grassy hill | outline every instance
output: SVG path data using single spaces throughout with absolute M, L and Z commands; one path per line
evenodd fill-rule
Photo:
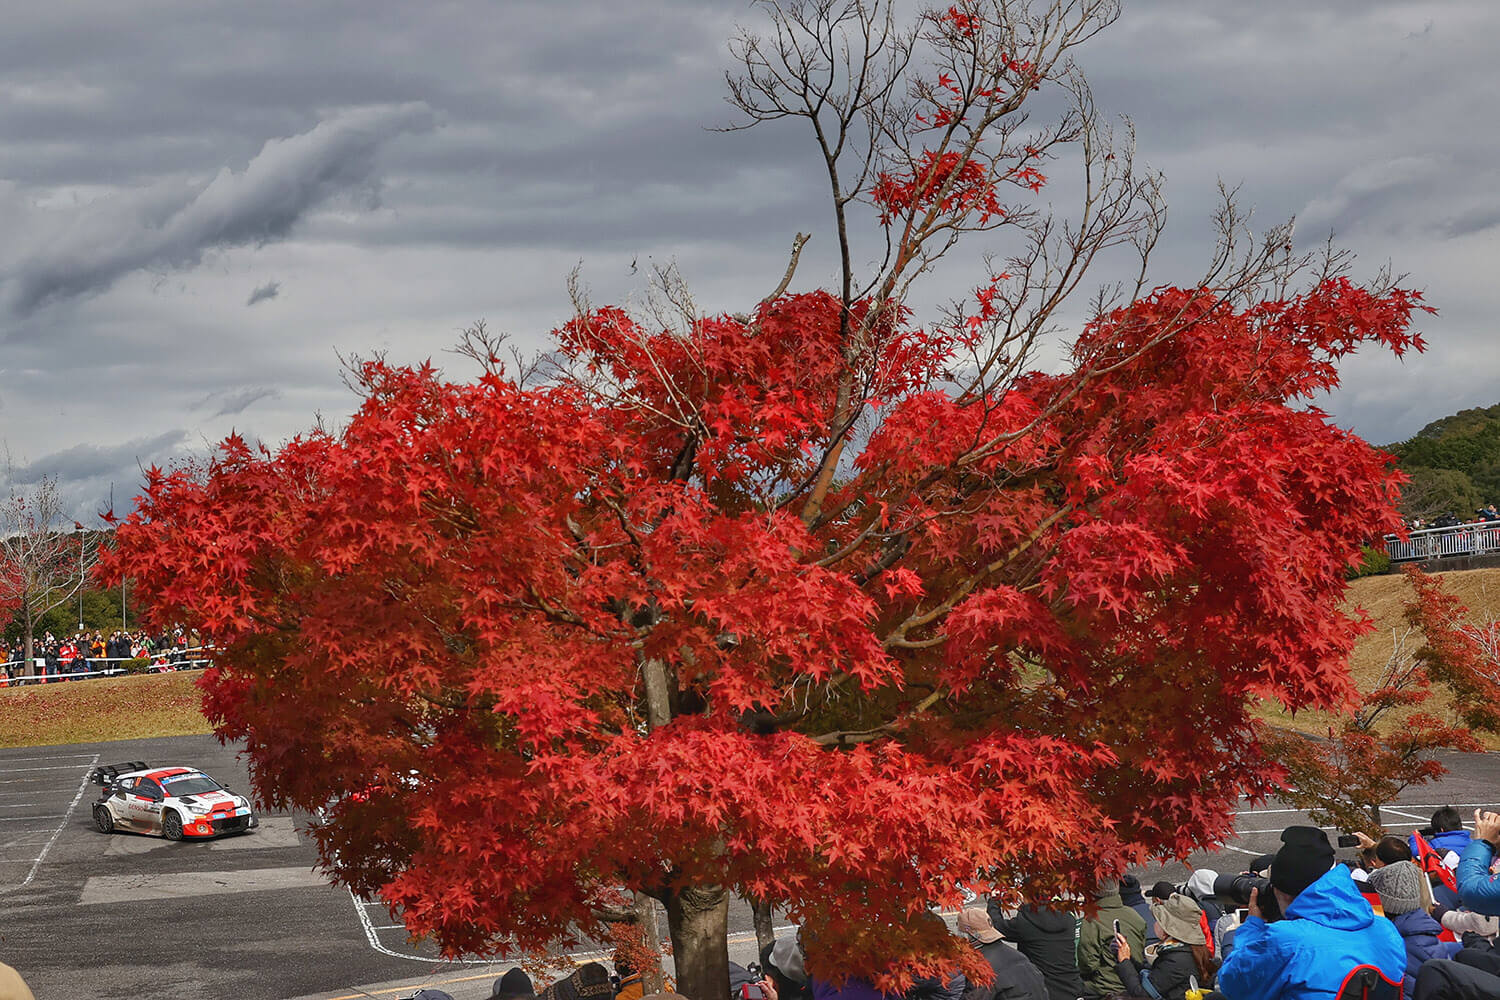
M 1404 574 L 1394 574 L 1366 577 L 1350 582 L 1349 606 L 1364 608 L 1375 623 L 1375 630 L 1360 639 L 1351 657 L 1351 670 L 1361 689 L 1367 689 L 1385 666 L 1392 653 L 1394 635 L 1404 632 L 1403 606 L 1414 594 Z M 1466 606 L 1475 620 L 1484 621 L 1500 617 L 1500 568 L 1437 573 L 1445 588 Z M 1268 706 L 1262 716 L 1268 720 L 1306 732 L 1326 733 L 1331 718 L 1324 713 L 1304 712 L 1292 717 L 1277 706 Z M 1500 750 L 1500 737 L 1485 740 L 1488 749 Z M 1432 701 L 1439 704 L 1442 694 L 1438 691 Z
M 199 671 L 100 679 L 0 689 L 0 748 L 94 742 L 207 733 L 211 730 L 200 709 L 200 695 L 194 684 Z
M 1464 517 L 1483 503 L 1500 503 L 1500 404 L 1485 408 L 1468 409 L 1432 422 L 1406 441 L 1386 446 L 1399 460 L 1400 467 L 1413 479 L 1403 496 L 1403 513 L 1409 516 L 1431 517 L 1448 511 Z

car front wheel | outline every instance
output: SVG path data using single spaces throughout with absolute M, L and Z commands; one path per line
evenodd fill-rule
M 101 804 L 94 807 L 93 816 L 96 827 L 101 833 L 110 834 L 114 831 L 115 826 L 112 815 L 107 806 Z
M 162 826 L 164 835 L 168 840 L 179 841 L 183 839 L 183 826 L 181 818 L 175 811 L 168 810 L 164 813 Z

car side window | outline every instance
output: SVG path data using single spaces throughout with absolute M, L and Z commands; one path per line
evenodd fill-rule
M 161 787 L 155 780 L 147 778 L 143 778 L 138 781 L 134 794 L 144 797 L 159 801 L 163 798 L 163 793 Z

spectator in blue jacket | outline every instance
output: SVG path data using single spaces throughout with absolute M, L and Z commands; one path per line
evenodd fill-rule
M 1234 949 L 1218 974 L 1218 988 L 1231 1000 L 1333 1000 L 1348 973 L 1358 965 L 1375 965 L 1391 981 L 1401 982 L 1408 958 L 1401 937 L 1389 919 L 1377 918 L 1356 887 L 1347 867 L 1335 864 L 1334 851 L 1325 834 L 1314 827 L 1293 826 L 1282 831 L 1282 845 L 1272 865 L 1270 879 L 1285 918 L 1269 924 L 1261 916 L 1257 891 L 1251 891 L 1248 917 L 1236 933 Z
M 1473 837 L 1463 852 L 1455 874 L 1458 887 L 1458 893 L 1465 907 L 1475 912 L 1490 915 L 1500 915 L 1500 877 L 1491 873 L 1490 869 L 1500 842 L 1500 813 L 1476 811 Z
M 1452 806 L 1446 806 L 1434 811 L 1430 824 L 1431 835 L 1426 838 L 1428 843 L 1441 857 L 1451 850 L 1461 855 L 1470 840 L 1469 833 L 1463 826 L 1461 814 Z M 1408 843 L 1414 857 L 1417 850 L 1415 836 L 1408 838 Z

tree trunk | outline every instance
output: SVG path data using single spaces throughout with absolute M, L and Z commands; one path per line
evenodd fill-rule
M 24 656 L 25 662 L 23 672 L 24 676 L 30 677 L 35 675 L 34 643 L 34 629 L 35 625 L 29 603 L 23 603 L 23 619 L 25 635 L 24 642 Z
M 634 904 L 644 942 L 653 950 L 653 960 L 650 965 L 639 970 L 642 977 L 643 990 L 646 995 L 661 993 L 665 991 L 665 978 L 661 962 L 661 933 L 657 916 L 656 901 L 643 892 L 636 892 Z
M 677 975 L 676 991 L 680 996 L 694 1000 L 729 1000 L 727 927 L 728 921 L 728 893 L 721 887 L 689 887 L 671 892 L 666 901 L 667 913 Z
M 1368 808 L 1369 814 L 1375 826 L 1383 830 L 1384 828 L 1381 817 L 1381 809 L 1379 804 L 1371 804 Z
M 775 941 L 772 905 L 768 902 L 757 898 L 751 898 L 750 902 L 753 919 L 753 923 L 757 941 L 757 954 L 763 953 Z

